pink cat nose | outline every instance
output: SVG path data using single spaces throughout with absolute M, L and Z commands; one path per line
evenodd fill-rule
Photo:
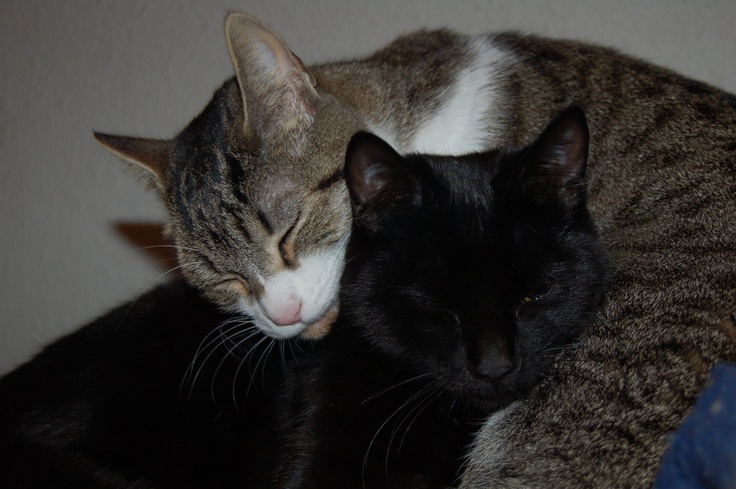
M 267 311 L 268 315 L 272 322 L 278 326 L 288 326 L 296 324 L 301 321 L 301 301 L 288 301 L 287 303 L 281 304 L 273 311 Z

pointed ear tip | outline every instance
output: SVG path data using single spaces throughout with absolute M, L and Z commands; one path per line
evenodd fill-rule
M 354 150 L 354 148 L 367 144 L 375 144 L 379 141 L 383 141 L 379 137 L 371 133 L 364 131 L 357 131 L 350 139 L 348 145 L 348 151 Z
M 364 131 L 359 131 L 352 135 L 350 140 L 350 144 L 359 143 L 366 141 L 374 141 L 378 139 L 378 137 L 371 133 Z
M 256 18 L 252 16 L 243 12 L 237 11 L 231 11 L 226 15 L 225 22 L 226 29 L 231 26 L 237 23 L 241 23 L 248 22 Z
M 347 146 L 345 156 L 345 161 L 346 165 L 350 165 L 352 161 L 355 157 L 357 152 L 366 144 L 367 138 L 367 133 L 362 131 L 354 134 L 350 139 Z
M 587 129 L 587 117 L 585 112 L 583 108 L 578 105 L 573 104 L 567 107 L 560 115 L 566 119 L 569 119 L 579 124 Z
M 93 135 L 97 142 L 103 146 L 109 148 L 113 147 L 115 142 L 118 138 L 115 136 L 109 134 L 93 131 Z

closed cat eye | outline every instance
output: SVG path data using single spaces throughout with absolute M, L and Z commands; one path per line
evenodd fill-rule
M 427 299 L 422 297 L 415 297 L 416 305 L 422 310 L 434 317 L 438 318 L 442 318 L 443 321 L 449 325 L 453 324 L 459 324 L 460 322 L 459 316 L 451 309 L 444 305 Z
M 295 222 L 284 234 L 279 242 L 278 247 L 279 252 L 282 259 L 287 266 L 293 266 L 295 261 L 295 232 L 297 225 Z
M 218 284 L 217 286 L 235 291 L 241 295 L 250 295 L 250 290 L 248 285 L 244 279 L 238 276 L 239 277 L 229 277 Z

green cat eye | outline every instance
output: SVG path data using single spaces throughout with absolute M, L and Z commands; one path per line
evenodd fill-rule
M 550 290 L 550 286 L 547 284 L 543 284 L 530 290 L 522 297 L 521 302 L 527 304 L 537 301 L 545 297 Z

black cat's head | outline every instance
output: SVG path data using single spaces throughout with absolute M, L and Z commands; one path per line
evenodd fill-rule
M 586 206 L 585 172 L 587 159 L 588 131 L 583 111 L 573 106 L 559 115 L 533 144 L 520 150 L 449 157 L 414 155 L 403 158 L 378 137 L 360 132 L 352 140 L 347 151 L 345 173 L 353 207 L 354 226 L 343 283 L 343 301 L 350 304 L 351 321 L 373 348 L 416 370 L 427 372 L 447 391 L 495 409 L 521 397 L 549 372 L 557 352 L 570 344 L 593 319 L 602 302 L 609 278 L 609 262 Z

